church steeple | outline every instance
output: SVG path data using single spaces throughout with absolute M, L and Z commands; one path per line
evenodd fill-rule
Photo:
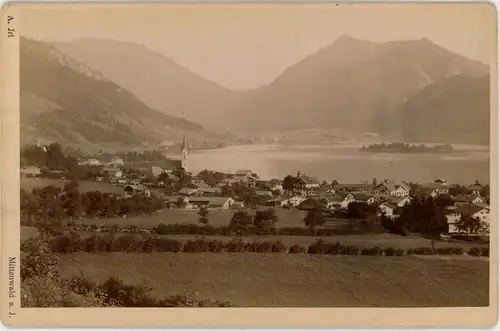
M 188 172 L 188 145 L 187 141 L 186 136 L 183 136 L 181 161 L 181 167 L 186 171 L 184 172 Z

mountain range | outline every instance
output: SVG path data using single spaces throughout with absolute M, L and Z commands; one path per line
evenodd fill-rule
M 21 38 L 20 43 L 21 143 L 46 142 L 56 141 L 62 143 L 84 148 L 92 147 L 99 148 L 108 147 L 112 149 L 143 147 L 149 148 L 160 144 L 166 140 L 180 142 L 184 134 L 188 133 L 192 139 L 218 138 L 208 132 L 199 124 L 166 114 L 148 107 L 134 95 L 106 78 L 89 66 L 73 59 L 49 44 Z
M 416 141 L 487 143 L 489 128 L 489 66 L 449 51 L 427 39 L 378 43 L 361 40 L 343 35 L 330 45 L 288 68 L 270 84 L 246 91 L 231 91 L 184 68 L 165 56 L 136 43 L 102 39 L 80 39 L 70 42 L 46 43 L 24 40 L 21 44 L 21 97 L 22 119 L 27 135 L 36 136 L 42 134 L 59 139 L 93 143 L 115 142 L 119 144 L 138 143 L 156 143 L 161 140 L 175 139 L 185 133 L 205 139 L 224 139 L 212 132 L 226 129 L 251 133 L 287 131 L 313 128 L 328 131 L 343 131 L 356 134 L 370 132 L 397 139 Z

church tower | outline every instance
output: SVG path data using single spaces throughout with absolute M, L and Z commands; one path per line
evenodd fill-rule
M 185 136 L 183 137 L 182 148 L 181 162 L 181 166 L 185 171 L 187 174 L 188 170 L 188 146 L 187 141 Z

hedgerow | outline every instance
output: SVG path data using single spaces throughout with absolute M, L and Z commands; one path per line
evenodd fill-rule
M 489 256 L 489 247 L 473 247 L 466 251 L 459 247 L 451 247 L 434 249 L 430 247 L 421 247 L 405 250 L 390 247 L 383 249 L 378 246 L 361 249 L 355 246 L 344 245 L 339 243 L 326 242 L 320 239 L 306 247 L 298 245 L 287 246 L 279 241 L 250 241 L 235 237 L 229 241 L 213 240 L 208 237 L 202 237 L 183 241 L 163 236 L 144 234 L 112 234 L 108 233 L 101 235 L 93 234 L 84 238 L 77 233 L 70 233 L 52 237 L 50 241 L 51 251 L 56 253 L 89 252 L 183 252 L 191 253 L 220 252 L 238 253 L 242 252 L 263 253 L 285 253 L 294 254 L 303 253 L 312 254 L 382 256 L 425 255 L 454 255 Z

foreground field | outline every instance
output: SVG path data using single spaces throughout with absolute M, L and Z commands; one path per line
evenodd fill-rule
M 42 188 L 48 186 L 53 185 L 62 189 L 68 181 L 61 179 L 32 178 L 21 177 L 20 182 L 20 187 L 27 190 L 31 190 L 34 188 Z M 123 188 L 119 186 L 106 183 L 102 183 L 91 181 L 79 181 L 79 190 L 82 192 L 95 191 L 99 191 L 109 193 L 115 193 L 119 194 L 123 193 Z
M 98 281 L 103 281 L 110 276 L 118 277 L 127 283 L 146 284 L 153 289 L 153 294 L 162 295 L 175 293 L 196 292 L 205 297 L 220 300 L 228 300 L 239 306 L 250 307 L 421 307 L 442 306 L 487 306 L 489 299 L 489 269 L 487 261 L 475 258 L 471 259 L 399 257 L 360 257 L 233 253 L 216 254 L 160 253 L 147 254 L 135 253 L 75 253 L 60 256 L 61 271 L 64 276 L 76 276 L 82 272 Z

